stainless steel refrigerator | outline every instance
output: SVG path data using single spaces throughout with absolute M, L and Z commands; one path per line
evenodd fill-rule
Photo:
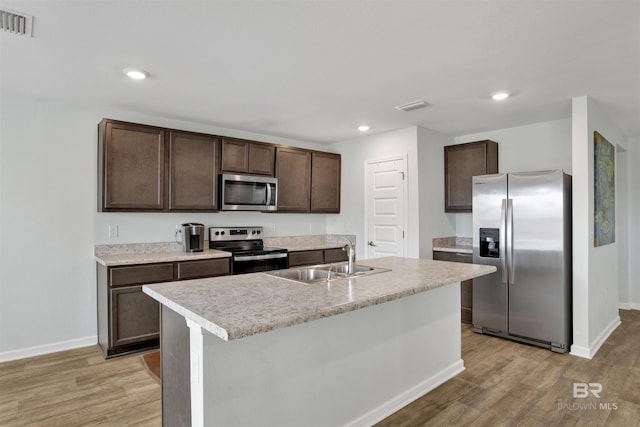
M 497 272 L 473 280 L 473 328 L 475 332 L 494 335 L 548 348 L 556 352 L 569 352 L 572 341 L 572 302 L 571 177 L 561 170 L 473 176 L 473 263 L 497 266 Z

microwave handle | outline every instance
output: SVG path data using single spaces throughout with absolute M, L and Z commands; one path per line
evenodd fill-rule
M 265 206 L 269 206 L 271 198 L 272 192 L 272 188 L 270 184 L 268 183 L 266 184 L 267 190 L 267 194 L 265 204 Z

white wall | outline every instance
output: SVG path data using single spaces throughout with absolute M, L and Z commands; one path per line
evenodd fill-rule
M 420 258 L 432 259 L 432 239 L 436 237 L 456 236 L 456 215 L 444 213 L 444 146 L 453 144 L 453 137 L 424 128 L 418 126 L 417 143 L 418 150 L 419 180 Z
M 334 144 L 328 148 L 342 154 L 342 163 L 341 214 L 327 216 L 327 232 L 341 234 L 355 234 L 358 242 L 365 242 L 364 218 L 365 206 L 364 193 L 365 161 L 389 157 L 397 155 L 407 154 L 408 160 L 406 175 L 407 179 L 408 209 L 408 223 L 405 235 L 407 239 L 407 257 L 419 258 L 419 214 L 418 191 L 419 186 L 417 146 L 417 127 L 412 127 L 399 130 L 373 135 Z M 363 244 L 357 244 L 357 258 L 364 259 L 367 254 Z
M 456 144 L 488 139 L 498 142 L 499 172 L 503 173 L 544 170 L 562 169 L 569 174 L 572 174 L 571 118 L 554 121 L 544 122 L 510 128 L 455 137 Z M 456 214 L 456 236 L 471 237 L 472 233 L 472 214 Z
M 596 353 L 604 341 L 621 322 L 618 315 L 619 295 L 619 276 L 618 241 L 613 243 L 595 248 L 593 232 L 594 210 L 594 130 L 598 132 L 616 147 L 626 148 L 626 137 L 621 133 L 594 99 L 583 96 L 572 99 L 573 132 L 572 140 L 573 162 L 573 247 L 574 343 L 572 347 L 572 354 L 590 358 Z M 616 222 L 616 236 L 627 231 L 620 229 L 620 224 Z M 620 171 L 616 168 L 616 182 L 620 179 Z
M 97 213 L 97 124 L 104 117 L 141 123 L 265 141 L 328 151 L 327 147 L 296 141 L 147 116 L 130 112 L 104 109 L 98 106 L 72 105 L 3 93 L 0 117 L 0 361 L 95 343 L 96 339 L 96 297 L 94 244 L 171 241 L 174 236 L 175 225 L 187 221 L 198 221 L 208 225 L 264 225 L 269 235 L 321 234 L 326 232 L 326 215 L 239 213 L 181 214 L 167 213 Z M 108 224 L 119 224 L 119 238 L 108 239 Z
M 630 189 L 628 196 L 628 237 L 628 258 L 630 261 L 628 264 L 628 300 L 623 302 L 628 303 L 629 307 L 635 309 L 640 310 L 640 261 L 640 223 L 640 194 L 640 168 L 636 167 L 640 164 L 640 136 L 628 139 L 627 163 L 628 161 L 628 189 Z
M 628 166 L 629 152 L 625 150 L 620 149 L 616 157 L 616 227 L 620 230 L 628 230 L 616 233 L 616 238 L 618 246 L 619 298 L 619 304 L 620 308 L 629 309 L 631 308 L 629 265 L 629 247 L 630 243 L 629 234 L 629 215 L 630 211 L 629 202 L 629 186 L 630 172 Z

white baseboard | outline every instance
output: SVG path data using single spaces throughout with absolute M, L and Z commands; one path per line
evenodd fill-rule
M 600 334 L 589 347 L 580 346 L 572 345 L 570 354 L 588 359 L 592 359 L 603 344 L 606 340 L 621 323 L 620 317 L 616 316 L 611 322 Z
M 625 310 L 640 310 L 640 303 L 628 302 L 624 303 L 620 302 L 619 304 L 619 308 Z
M 91 336 L 87 337 L 37 346 L 4 352 L 0 352 L 0 362 L 4 362 L 26 358 L 51 353 L 83 347 L 89 346 L 97 344 L 97 336 Z
M 351 427 L 364 426 L 370 426 L 375 424 L 409 404 L 440 385 L 464 371 L 464 363 L 462 359 L 432 376 L 424 380 L 410 389 L 391 399 L 380 406 L 345 425 Z

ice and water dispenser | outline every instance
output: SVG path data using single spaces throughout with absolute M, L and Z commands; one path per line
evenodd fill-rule
M 493 258 L 499 258 L 499 253 L 500 237 L 498 228 L 480 228 L 480 242 L 479 253 L 480 257 Z

